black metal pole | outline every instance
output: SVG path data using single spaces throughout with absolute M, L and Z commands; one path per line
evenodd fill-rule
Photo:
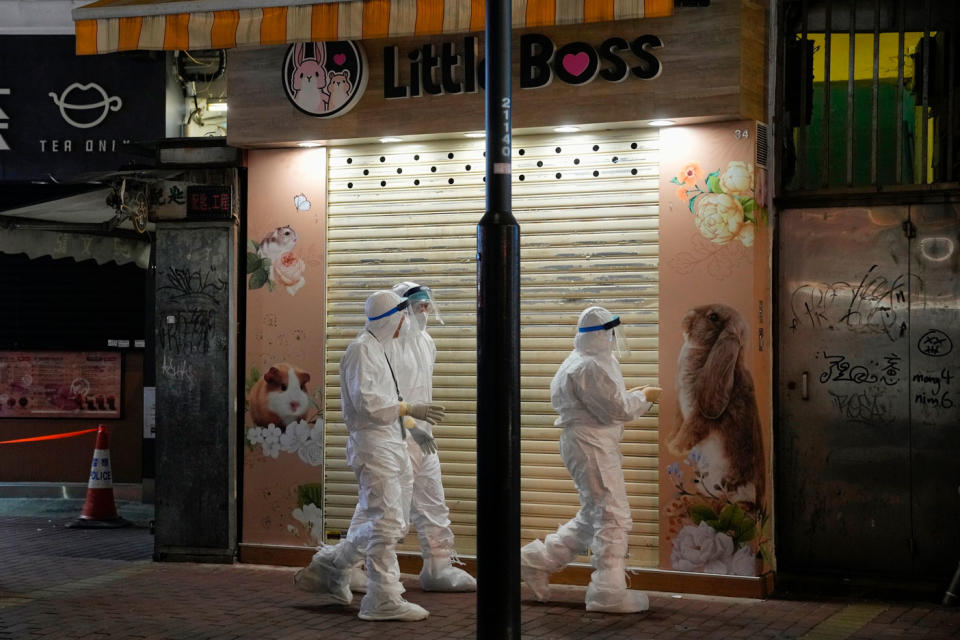
M 486 211 L 478 226 L 477 433 L 477 546 L 478 562 L 477 639 L 520 639 L 520 366 L 519 361 L 520 333 L 519 227 L 511 211 L 511 66 L 512 32 L 510 0 L 487 0 L 485 45 L 486 101 Z

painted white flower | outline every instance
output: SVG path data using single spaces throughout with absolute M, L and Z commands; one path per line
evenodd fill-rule
M 732 557 L 729 562 L 728 568 L 731 575 L 744 576 L 756 576 L 756 554 L 749 545 L 745 545 L 738 550 Z
M 737 236 L 744 246 L 749 247 L 753 246 L 755 235 L 755 225 L 751 222 L 745 222 Z
M 277 441 L 265 441 L 262 445 L 263 454 L 268 457 L 279 458 L 280 446 L 278 439 Z
M 323 443 L 315 440 L 311 440 L 304 443 L 297 451 L 299 458 L 306 463 L 312 466 L 323 466 Z
M 714 243 L 725 244 L 736 238 L 744 224 L 744 211 L 739 201 L 731 195 L 723 193 L 710 193 L 696 197 L 694 207 L 694 222 L 702 236 Z
M 310 432 L 308 440 L 316 441 L 322 443 L 323 441 L 325 424 L 324 426 L 324 420 L 322 417 L 318 417 L 315 422 L 313 427 Z
M 735 196 L 746 196 L 752 193 L 754 184 L 754 167 L 752 163 L 747 163 L 740 161 L 730 161 L 727 168 L 719 177 L 720 188 L 726 193 Z
M 702 520 L 698 526 L 688 525 L 682 528 L 674 541 L 673 549 L 671 553 L 671 565 L 673 569 L 683 571 L 717 573 L 709 569 L 721 569 L 726 574 L 726 563 L 733 554 L 733 542 L 729 535 L 718 532 Z
M 267 427 L 263 429 L 264 441 L 266 443 L 273 444 L 275 443 L 279 445 L 280 439 L 282 432 L 275 424 L 271 423 Z
M 322 510 L 313 503 L 309 503 L 300 508 L 298 507 L 291 512 L 292 517 L 306 526 L 312 539 L 319 544 L 323 539 L 322 521 L 323 517 Z
M 280 437 L 281 450 L 285 452 L 296 452 L 306 443 L 310 433 L 310 426 L 303 420 L 288 424 L 285 431 Z
M 254 445 L 261 444 L 264 442 L 264 435 L 262 427 L 253 427 L 247 430 L 247 439 L 250 443 Z
M 300 535 L 299 529 L 293 525 L 288 524 L 287 527 L 287 531 L 298 538 Z

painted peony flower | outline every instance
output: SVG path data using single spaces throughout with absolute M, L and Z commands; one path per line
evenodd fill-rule
M 744 224 L 744 213 L 741 205 L 736 198 L 724 193 L 709 193 L 697 197 L 694 206 L 694 221 L 701 234 L 712 242 L 719 244 L 725 244 L 736 238 Z
M 698 526 L 687 525 L 682 528 L 674 541 L 673 549 L 671 553 L 671 565 L 673 569 L 683 571 L 717 573 L 708 569 L 723 569 L 725 574 L 726 563 L 733 555 L 733 542 L 730 536 L 716 531 L 705 522 L 701 521 Z
M 323 462 L 323 447 L 322 443 L 315 440 L 311 440 L 304 443 L 297 451 L 297 453 L 301 460 L 312 466 L 322 466 Z
M 279 260 L 273 264 L 273 272 L 276 281 L 285 286 L 291 295 L 295 294 L 305 283 L 305 278 L 302 276 L 306 266 L 304 261 L 292 252 L 287 252 L 282 254 Z
M 722 192 L 735 196 L 746 196 L 753 192 L 754 178 L 754 167 L 752 163 L 745 163 L 741 161 L 730 161 L 727 168 L 720 176 L 719 181 Z
M 743 245 L 749 247 L 753 246 L 755 237 L 755 225 L 751 222 L 745 222 L 738 236 Z
M 306 443 L 309 437 L 311 428 L 305 421 L 301 420 L 287 425 L 285 432 L 280 437 L 281 450 L 285 452 L 295 452 Z

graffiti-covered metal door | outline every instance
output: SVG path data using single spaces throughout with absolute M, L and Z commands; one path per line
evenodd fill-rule
M 784 212 L 781 218 L 779 394 L 779 426 L 776 440 L 778 565 L 781 570 L 868 572 L 880 567 L 900 573 L 910 569 L 909 410 L 907 377 L 910 279 L 908 268 L 908 245 L 903 229 L 909 217 L 907 208 L 892 207 L 875 209 L 797 210 Z
M 912 575 L 933 578 L 952 573 L 957 557 L 941 553 L 960 539 L 960 502 L 956 494 L 960 473 L 960 357 L 958 253 L 958 208 L 954 204 L 920 206 L 802 210 L 785 211 L 781 218 L 779 297 L 778 426 L 776 439 L 778 556 L 780 570 L 852 574 Z
M 910 319 L 911 353 L 910 357 L 911 465 L 911 489 L 914 536 L 914 571 L 920 575 L 933 577 L 942 582 L 951 576 L 960 557 L 957 542 L 960 538 L 960 497 L 957 492 L 960 481 L 960 276 L 960 203 L 912 206 L 910 214 L 914 227 L 910 245 L 910 274 L 921 288 L 922 297 L 911 291 Z

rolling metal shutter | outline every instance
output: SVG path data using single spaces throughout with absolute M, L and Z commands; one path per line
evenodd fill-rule
M 516 137 L 513 142 L 513 211 L 521 226 L 522 534 L 524 541 L 546 535 L 577 512 L 577 494 L 558 453 L 559 433 L 549 399 L 549 381 L 572 348 L 577 316 L 589 304 L 600 304 L 621 315 L 629 331 L 631 350 L 622 367 L 629 386 L 658 383 L 658 131 L 651 128 L 582 134 Z M 458 552 L 472 555 L 476 550 L 475 433 L 476 375 L 476 226 L 484 210 L 484 141 L 465 138 L 421 143 L 329 148 L 327 288 L 325 517 L 327 530 L 346 530 L 356 502 L 355 477 L 345 462 L 346 430 L 341 420 L 338 366 L 344 350 L 362 326 L 364 299 L 372 292 L 406 279 L 429 285 L 437 294 L 444 325 L 431 324 L 438 351 L 434 379 L 434 399 L 446 407 L 447 419 L 435 429 Z M 632 566 L 656 566 L 658 533 L 657 410 L 626 428 L 622 448 L 634 523 L 630 538 Z M 411 534 L 400 549 L 418 549 Z

